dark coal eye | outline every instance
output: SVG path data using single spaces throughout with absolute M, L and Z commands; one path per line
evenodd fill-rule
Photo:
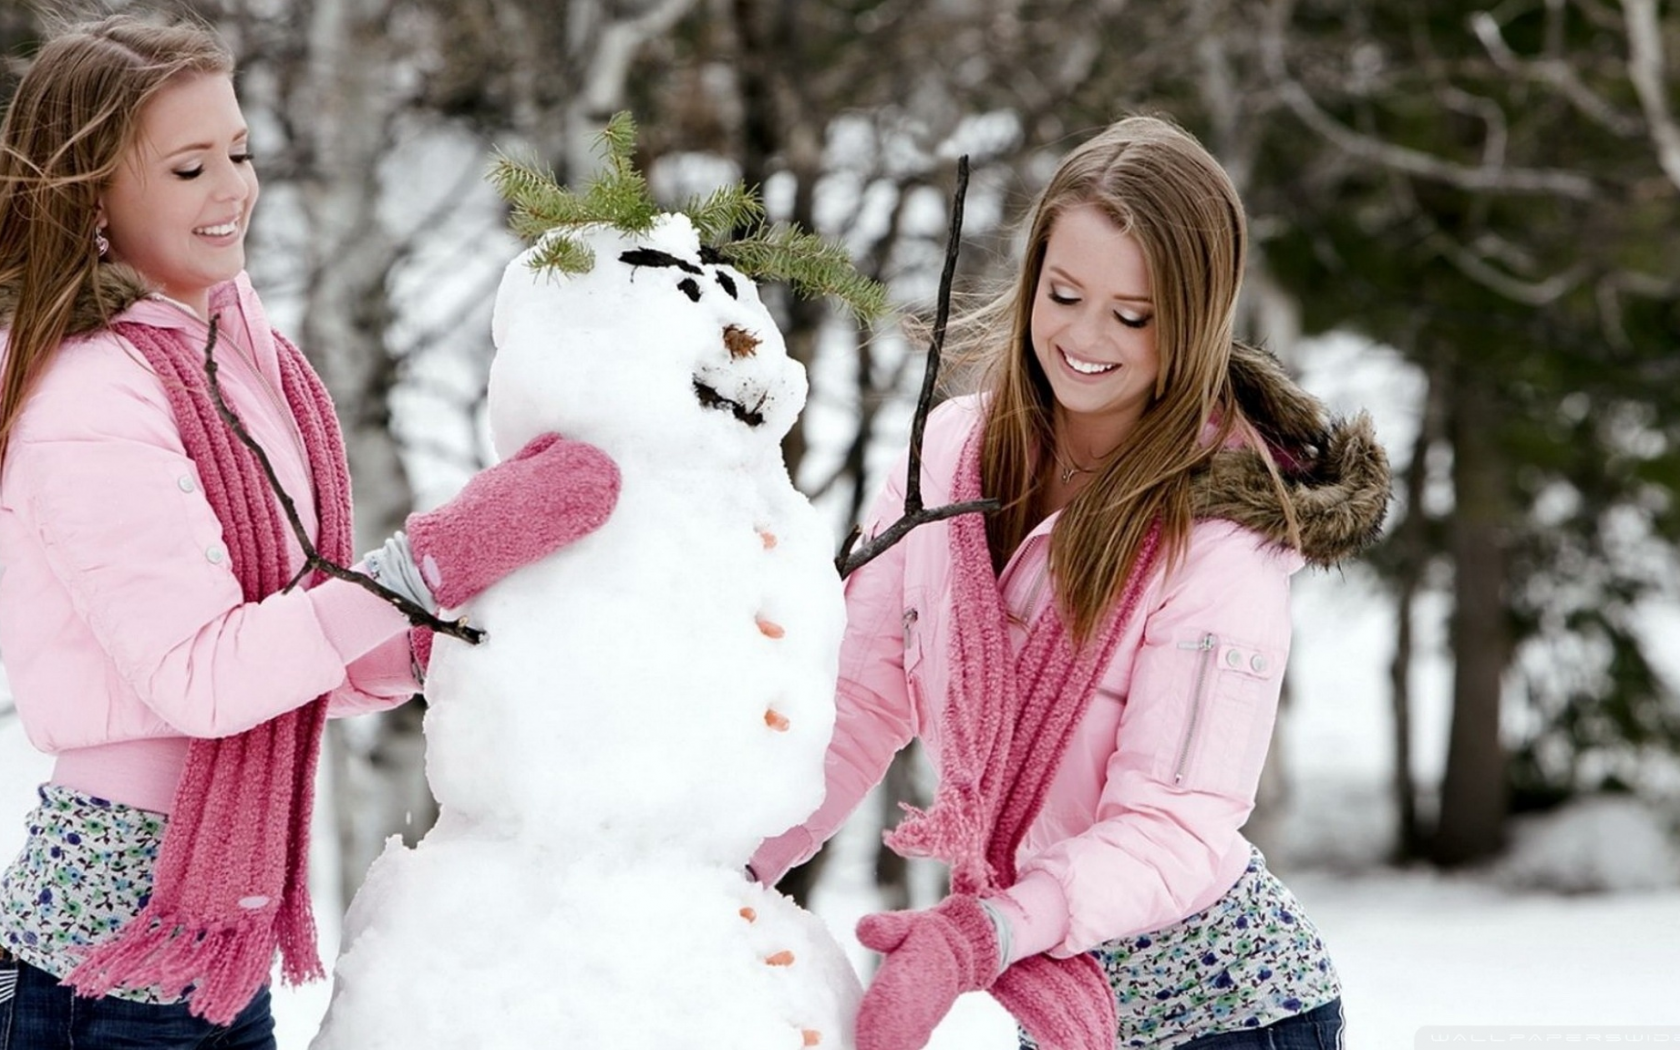
M 692 278 L 686 277 L 678 282 L 678 286 L 692 301 L 696 302 L 700 301 L 701 293 L 699 286 Z
M 721 271 L 714 271 L 714 277 L 717 282 L 732 299 L 738 299 L 737 289 L 734 280 L 727 274 Z

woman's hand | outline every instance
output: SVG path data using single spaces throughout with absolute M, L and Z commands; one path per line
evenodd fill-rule
M 887 955 L 860 1004 L 856 1040 L 857 1050 L 918 1050 L 926 1044 L 936 1026 L 963 992 L 986 989 L 997 978 L 1001 963 L 1001 948 L 993 919 L 975 896 L 957 893 L 928 910 L 887 912 L 866 916 L 858 923 L 857 936 L 864 946 Z

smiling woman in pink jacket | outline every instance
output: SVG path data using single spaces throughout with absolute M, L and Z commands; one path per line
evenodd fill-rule
M 933 806 L 908 817 L 888 839 L 899 851 L 949 863 L 952 894 L 930 910 L 872 915 L 859 924 L 860 940 L 886 957 L 859 1010 L 859 1050 L 915 1050 L 962 991 L 988 989 L 1022 1022 L 1025 1043 L 1063 1050 L 1121 1047 L 1335 1048 L 1341 1033 L 1339 981 L 1318 933 L 1242 834 L 1267 752 L 1290 641 L 1289 577 L 1306 563 L 1329 564 L 1352 555 L 1377 534 L 1389 494 L 1386 462 L 1365 418 L 1335 422 L 1264 353 L 1233 340 L 1233 313 L 1246 259 L 1244 211 L 1226 174 L 1191 136 L 1161 119 L 1131 118 L 1115 124 L 1067 156 L 1033 211 L 1019 281 L 973 323 L 971 347 L 992 360 L 985 391 L 943 404 L 928 420 L 921 481 L 927 505 L 995 496 L 1002 511 L 923 526 L 847 581 L 848 622 L 824 804 L 805 824 L 760 847 L 752 868 L 767 883 L 815 852 L 880 778 L 895 751 L 919 736 L 941 777 Z M 900 463 L 865 528 L 877 531 L 901 515 L 906 480 Z
M 266 985 L 276 949 L 292 981 L 318 976 L 306 872 L 312 781 L 324 717 L 390 707 L 416 692 L 407 618 L 381 593 L 312 570 L 257 459 L 222 421 L 207 380 L 205 354 L 213 324 L 220 392 L 266 455 L 312 546 L 341 566 L 348 560 L 352 524 L 344 454 L 330 400 L 304 357 L 272 329 L 244 273 L 243 243 L 259 189 L 226 49 L 203 27 L 118 17 L 68 28 L 43 47 L 17 89 L 0 130 L 0 642 L 20 719 L 34 745 L 57 756 L 20 856 L 0 873 L 0 1050 L 124 1047 L 268 1050 L 274 1046 Z M 427 610 L 456 607 L 512 569 L 541 557 L 604 521 L 617 496 L 617 470 L 599 450 L 548 435 L 474 478 L 451 504 L 415 517 L 362 566 L 387 588 Z

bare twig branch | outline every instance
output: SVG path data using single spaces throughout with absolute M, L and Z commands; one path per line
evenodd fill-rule
M 1487 170 L 1504 167 L 1509 136 L 1509 123 L 1502 108 L 1497 101 L 1450 85 L 1444 85 L 1438 89 L 1438 96 L 1445 107 L 1480 119 L 1486 129 L 1480 165 Z
M 1626 331 L 1621 301 L 1624 294 L 1653 298 L 1672 298 L 1680 295 L 1680 282 L 1659 278 L 1653 275 L 1630 271 L 1618 271 L 1608 275 L 1599 281 L 1595 290 L 1602 330 L 1609 344 L 1620 351 L 1632 348 L 1632 341 Z
M 883 553 L 918 526 L 968 513 L 997 510 L 998 502 L 994 499 L 966 501 L 929 510 L 923 506 L 921 487 L 921 453 L 927 417 L 931 409 L 949 316 L 953 280 L 960 243 L 964 204 L 969 176 L 969 157 L 965 154 L 959 158 L 945 262 L 940 281 L 935 321 L 922 384 L 911 432 L 904 511 L 896 522 L 854 550 L 861 533 L 855 526 L 847 537 L 836 558 L 836 567 L 843 578 Z
M 304 565 L 284 589 L 291 590 L 312 570 L 355 584 L 385 600 L 407 616 L 412 625 L 430 628 L 435 632 L 476 645 L 483 640 L 484 632 L 467 624 L 465 620 L 444 621 L 404 596 L 381 585 L 370 577 L 338 565 L 321 555 L 310 539 L 292 499 L 280 483 L 267 453 L 253 437 L 227 403 L 220 388 L 214 351 L 219 335 L 219 316 L 210 318 L 204 368 L 209 390 L 218 414 L 239 441 L 255 455 L 269 485 L 280 504 L 305 558 Z
M 916 414 L 912 424 L 906 492 L 906 506 L 921 509 L 921 454 L 927 417 L 935 389 L 949 317 L 953 281 L 959 248 L 969 174 L 968 155 L 963 155 L 958 161 L 946 256 L 942 269 L 936 306 L 935 323 Z
M 1531 282 L 1508 274 L 1489 264 L 1483 256 L 1467 248 L 1443 233 L 1435 232 L 1429 236 L 1429 243 L 1465 275 L 1485 287 L 1515 302 L 1537 307 L 1552 304 L 1582 284 L 1591 276 L 1592 266 L 1586 263 L 1578 263 L 1541 281 Z
M 1668 109 L 1664 51 L 1655 0 L 1623 0 L 1629 49 L 1629 76 L 1641 103 L 1662 170 L 1676 187 L 1680 190 L 1680 125 Z
M 1503 36 L 1501 27 L 1491 12 L 1474 13 L 1469 20 L 1471 29 L 1495 64 L 1507 72 L 1551 87 L 1582 114 L 1617 135 L 1625 137 L 1637 135 L 1641 129 L 1640 122 L 1617 109 L 1613 104 L 1583 83 L 1572 64 L 1561 57 L 1525 60 L 1513 52 Z M 1559 19 L 1549 19 L 1549 29 Z
M 1264 66 L 1285 105 L 1308 127 L 1350 155 L 1414 176 L 1449 184 L 1466 190 L 1550 194 L 1583 200 L 1596 196 L 1592 179 L 1566 170 L 1506 167 L 1501 165 L 1470 166 L 1397 144 L 1351 129 L 1326 112 L 1289 72 L 1284 52 L 1282 23 L 1286 21 L 1293 3 L 1281 0 L 1273 5 L 1273 15 L 1261 39 Z

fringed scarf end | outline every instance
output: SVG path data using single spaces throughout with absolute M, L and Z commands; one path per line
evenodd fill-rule
M 887 845 L 902 856 L 939 859 L 947 863 L 952 871 L 952 889 L 957 892 L 978 892 L 990 885 L 984 851 L 988 822 L 983 818 L 977 786 L 969 778 L 942 783 L 934 803 L 926 812 L 901 802 L 901 807 L 907 814 L 897 827 L 883 837 Z
M 141 916 L 110 942 L 94 949 L 63 981 L 84 997 L 102 997 L 120 988 L 135 989 L 155 986 L 166 1000 L 188 995 L 189 1012 L 221 1026 L 230 1024 L 268 980 L 277 940 L 268 920 L 243 920 L 190 933 L 181 923 Z

